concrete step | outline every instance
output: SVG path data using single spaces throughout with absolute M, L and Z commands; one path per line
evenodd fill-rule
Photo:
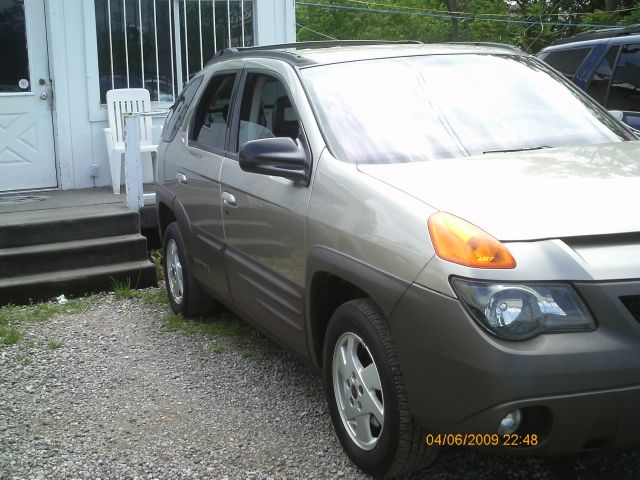
M 40 212 L 23 212 L 22 215 L 5 216 L 4 223 L 0 228 L 0 249 L 90 239 L 95 238 L 117 236 L 140 233 L 139 213 L 123 208 L 92 208 L 85 207 L 76 209 L 47 210 Z
M 129 280 L 132 288 L 141 288 L 157 285 L 155 266 L 148 260 L 127 262 L 28 275 L 6 278 L 0 278 L 0 305 L 26 303 L 24 302 L 50 299 L 59 295 L 74 296 L 92 292 L 111 290 L 115 281 L 125 281 Z
M 143 260 L 147 257 L 146 240 L 141 234 L 134 234 L 60 242 L 5 248 L 0 248 L 0 271 L 5 278 L 79 268 L 85 268 L 116 263 L 123 263 Z

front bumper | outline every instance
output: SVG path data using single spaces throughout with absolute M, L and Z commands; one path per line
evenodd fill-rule
M 619 296 L 640 294 L 640 282 L 575 284 L 598 322 L 598 328 L 592 332 L 542 335 L 523 342 L 507 342 L 491 336 L 472 320 L 458 301 L 415 284 L 411 286 L 396 306 L 390 321 L 411 408 L 416 420 L 429 432 L 486 434 L 496 432 L 501 419 L 515 409 L 522 409 L 524 416 L 522 428 L 518 433 L 536 433 L 540 438 L 538 445 L 513 448 L 508 451 L 545 455 L 565 455 L 596 448 L 640 445 L 640 324 L 620 300 Z

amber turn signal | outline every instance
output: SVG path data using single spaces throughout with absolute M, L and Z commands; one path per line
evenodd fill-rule
M 476 226 L 460 218 L 445 212 L 439 212 L 432 215 L 428 221 L 429 233 L 437 255 L 441 258 L 454 263 L 477 268 L 495 268 L 510 269 L 516 267 L 516 262 L 507 248 L 495 238 Z

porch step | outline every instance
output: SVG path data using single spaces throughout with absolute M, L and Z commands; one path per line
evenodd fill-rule
M 99 210 L 94 212 L 92 206 L 75 209 L 62 209 L 50 211 L 24 212 L 21 217 L 8 222 L 0 228 L 0 249 L 58 242 L 123 235 L 140 232 L 139 213 L 123 208 L 113 208 L 106 210 Z M 49 212 L 46 216 L 42 212 Z
M 0 214 L 0 306 L 10 303 L 16 304 L 46 299 L 61 295 L 74 296 L 86 293 L 112 289 L 114 281 L 128 281 L 132 288 L 142 288 L 157 284 L 154 265 L 149 261 L 146 246 L 146 239 L 141 235 L 139 214 L 118 205 L 84 205 Z
M 132 288 L 139 288 L 156 284 L 156 278 L 155 267 L 148 260 L 144 260 L 83 268 L 0 279 L 0 306 L 10 303 L 17 304 L 39 299 L 50 298 L 63 294 L 68 296 L 79 295 L 84 293 L 111 290 L 114 281 L 125 282 L 129 280 Z
M 146 258 L 146 238 L 139 234 L 124 235 L 44 244 L 0 249 L 0 272 L 3 272 L 3 277 L 12 277 L 79 268 L 85 268 L 116 263 L 130 262 Z

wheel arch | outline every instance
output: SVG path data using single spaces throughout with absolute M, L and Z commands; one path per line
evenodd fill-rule
M 402 295 L 409 287 L 410 283 L 350 256 L 329 248 L 316 246 L 311 249 L 307 262 L 306 307 L 305 324 L 310 358 L 314 365 L 322 367 L 322 350 L 326 329 L 333 313 L 339 306 L 348 301 L 359 298 L 371 298 L 380 308 L 385 318 L 389 318 L 396 304 Z

